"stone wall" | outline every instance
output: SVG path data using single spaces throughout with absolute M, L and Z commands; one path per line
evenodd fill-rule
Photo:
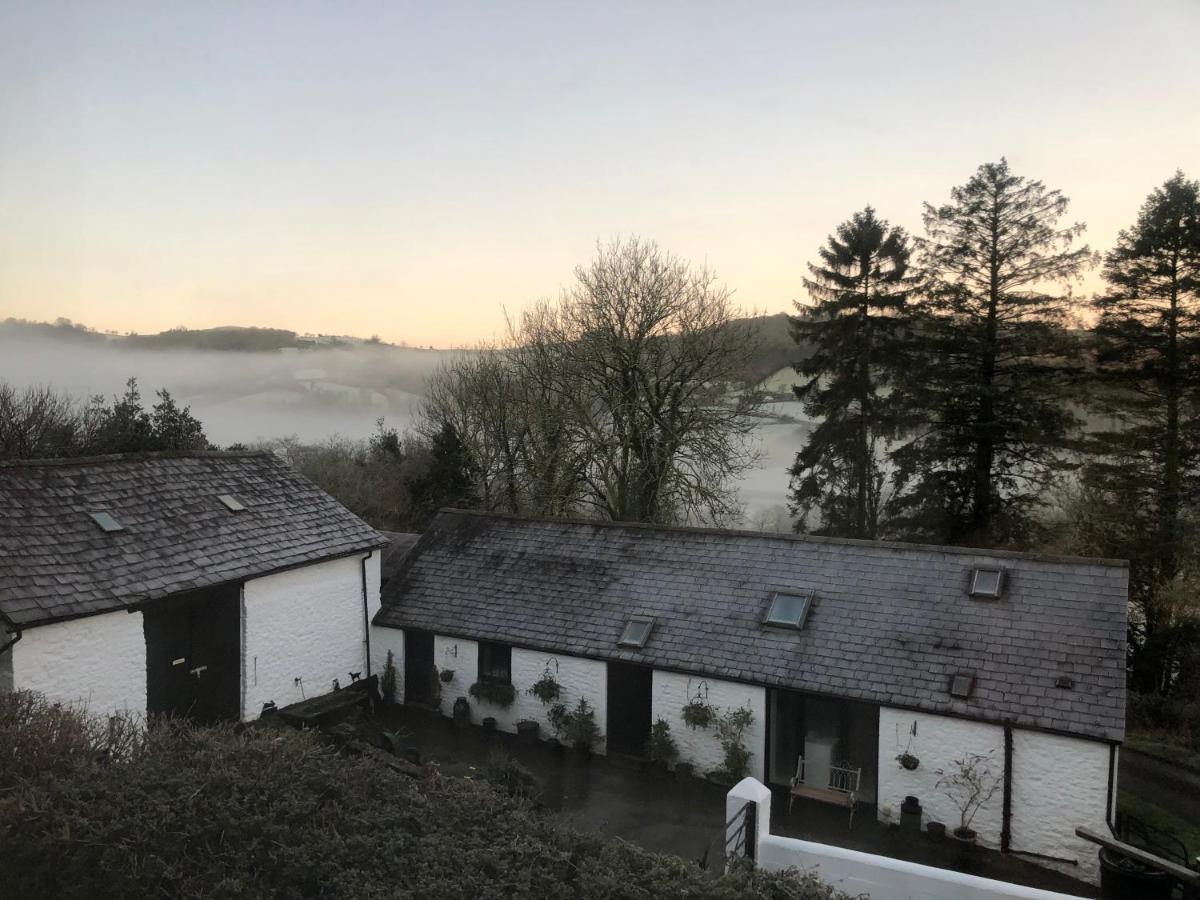
M 10 650 L 13 688 L 41 692 L 51 700 L 78 705 L 97 715 L 125 713 L 144 717 L 146 710 L 146 655 L 142 613 L 123 610 L 25 629 L 22 638 Z
M 350 683 L 350 671 L 366 676 L 365 635 L 362 588 L 361 557 L 357 555 L 319 563 L 247 581 L 243 589 L 243 718 L 256 718 L 267 700 L 282 706 L 331 691 L 334 678 L 343 686 Z M 367 561 L 368 615 L 372 616 L 379 606 L 380 552 L 375 550 Z

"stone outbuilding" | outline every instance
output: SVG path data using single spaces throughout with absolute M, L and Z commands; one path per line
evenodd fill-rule
M 551 709 L 529 690 L 548 673 L 567 708 L 586 698 L 604 735 L 599 752 L 641 755 L 653 723 L 665 721 L 679 748 L 679 759 L 702 773 L 721 767 L 724 751 L 712 727 L 690 727 L 684 707 L 705 705 L 718 715 L 744 707 L 752 717 L 744 736 L 751 776 L 787 791 L 798 776 L 819 795 L 851 771 L 857 800 L 882 815 L 915 795 L 927 821 L 958 826 L 961 812 L 937 782 L 963 760 L 997 786 L 970 823 L 983 845 L 1032 856 L 1077 876 L 1095 877 L 1095 848 L 1074 836 L 1077 825 L 1104 830 L 1115 812 L 1117 756 L 1124 734 L 1128 569 L 1122 562 L 955 548 L 719 530 L 525 518 L 443 510 L 387 582 L 371 638 L 376 670 L 392 650 L 406 702 L 437 703 L 448 716 L 459 696 L 468 698 L 475 722 L 488 715 L 509 732 L 522 720 L 538 722 L 543 735 L 553 732 Z M 473 684 L 511 684 L 512 691 L 470 691 Z M 509 695 L 508 706 L 488 700 Z
M 205 721 L 256 718 L 267 702 L 283 706 L 370 674 L 369 621 L 379 607 L 380 561 L 389 541 L 271 453 L 213 453 L 196 455 L 136 455 L 0 464 L 0 690 L 31 689 L 59 701 L 82 704 L 94 713 L 179 714 Z

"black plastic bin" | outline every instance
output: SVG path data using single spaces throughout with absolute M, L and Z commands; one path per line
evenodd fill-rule
M 1099 852 L 1101 871 L 1101 896 L 1107 900 L 1172 900 L 1173 879 L 1165 873 L 1147 866 L 1105 846 Z

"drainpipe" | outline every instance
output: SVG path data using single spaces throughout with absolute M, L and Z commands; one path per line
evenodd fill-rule
M 1012 784 L 1013 733 L 1011 723 L 1005 723 L 1004 728 L 1004 761 L 1003 784 L 1002 826 L 1001 835 L 1001 851 L 1005 853 L 1010 852 L 1011 840 Z
M 373 550 L 360 559 L 362 600 L 364 631 L 365 665 L 366 677 L 371 677 L 371 667 L 370 628 L 368 604 L 368 590 L 366 566 L 366 561 L 372 557 Z
M 1117 829 L 1114 817 L 1114 802 L 1116 769 L 1117 743 L 1109 743 L 1109 758 L 1106 815 L 1106 823 L 1113 835 L 1117 836 Z

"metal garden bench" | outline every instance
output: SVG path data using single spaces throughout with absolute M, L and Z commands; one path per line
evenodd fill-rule
M 797 797 L 849 808 L 849 820 L 848 827 L 852 827 L 853 820 L 862 771 L 861 767 L 852 767 L 847 763 L 829 767 L 828 784 L 812 784 L 806 778 L 805 763 L 804 756 L 799 756 L 797 762 L 796 774 L 791 780 L 789 804 L 789 815 Z

